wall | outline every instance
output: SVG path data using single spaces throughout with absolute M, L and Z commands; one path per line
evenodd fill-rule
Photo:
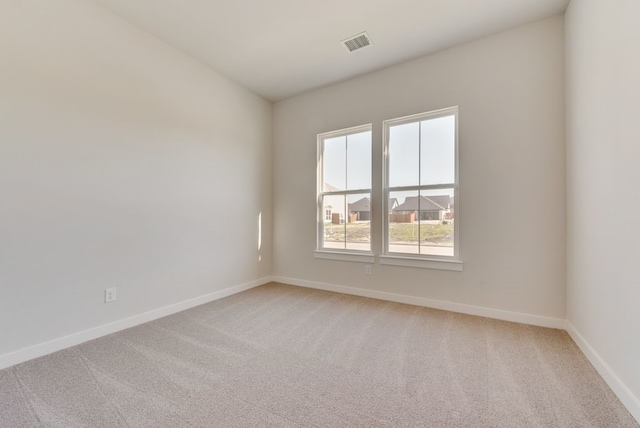
M 633 0 L 610 2 L 595 0 L 573 0 L 566 13 L 567 84 L 567 121 L 568 247 L 568 330 L 621 399 L 640 422 L 640 282 L 636 267 L 640 257 L 638 215 L 640 204 L 638 196 L 640 145 L 640 60 L 640 30 L 636 19 L 640 16 L 640 2 Z
M 274 108 L 274 275 L 280 280 L 321 286 L 334 285 L 355 287 L 358 292 L 383 292 L 423 299 L 501 310 L 502 315 L 515 312 L 546 319 L 520 318 L 524 320 L 562 326 L 565 314 L 565 190 L 563 16 L 556 16 L 276 103 Z M 373 275 L 364 276 L 364 266 L 360 263 L 314 259 L 315 239 L 316 137 L 318 133 L 369 123 L 373 124 L 374 166 L 381 165 L 382 120 L 457 105 L 460 109 L 460 192 L 457 202 L 464 272 L 373 265 Z M 382 246 L 380 223 L 382 180 L 379 168 L 374 168 L 372 206 L 374 219 L 373 247 L 378 254 Z
M 0 245 L 0 357 L 10 352 L 268 276 L 271 271 L 271 104 L 90 2 L 78 0 L 23 0 L 0 2 Z M 104 305 L 104 288 L 117 287 L 118 301 Z M 258 215 L 262 213 L 262 249 L 258 251 Z

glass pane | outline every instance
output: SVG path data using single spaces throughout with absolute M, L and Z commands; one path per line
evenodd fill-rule
M 420 184 L 424 185 L 443 184 L 455 183 L 455 115 L 426 120 L 421 122 L 420 139 L 421 148 L 420 159 Z
M 371 211 L 371 201 L 369 192 L 362 194 L 356 194 L 347 196 L 348 208 L 348 215 L 346 227 L 346 248 L 351 250 L 370 251 L 370 233 Z
M 332 195 L 323 197 L 322 217 L 323 223 L 323 243 L 322 248 L 345 249 L 346 208 L 345 199 L 347 198 L 343 195 Z
M 359 133 L 347 136 L 347 190 L 366 189 L 371 189 L 371 131 Z
M 419 254 L 419 222 L 417 221 L 418 203 L 418 191 L 409 191 L 407 192 L 390 192 L 389 202 L 388 204 L 389 210 L 388 214 L 389 218 L 388 236 L 389 252 L 396 253 L 400 253 Z
M 420 126 L 419 122 L 393 126 L 389 127 L 389 187 L 419 185 L 419 134 Z
M 339 190 L 346 190 L 346 136 L 324 139 L 323 158 L 323 191 L 327 192 Z
M 420 254 L 426 255 L 449 256 L 454 256 L 454 193 L 453 189 L 438 189 L 436 190 L 424 190 L 420 191 L 419 206 L 420 244 Z

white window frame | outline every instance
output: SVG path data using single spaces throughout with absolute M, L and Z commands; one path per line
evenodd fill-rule
M 459 150 L 458 146 L 459 136 L 458 128 L 459 110 L 457 106 L 383 121 L 383 209 L 382 216 L 383 254 L 379 256 L 380 264 L 385 264 L 401 266 L 430 268 L 461 271 L 463 266 L 460 257 L 460 244 L 459 240 L 460 230 L 459 163 Z M 420 185 L 389 187 L 389 131 L 392 126 L 418 122 L 453 115 L 455 119 L 455 147 L 454 164 L 455 172 L 454 176 L 455 182 L 430 185 Z M 389 228 L 389 196 L 392 191 L 418 191 L 418 197 L 421 190 L 451 189 L 453 187 L 455 208 L 454 227 L 454 256 L 448 256 L 416 254 L 390 252 L 388 232 Z
M 372 233 L 372 222 L 370 221 L 369 226 L 370 240 L 369 251 L 349 249 L 324 248 L 324 223 L 325 213 L 323 207 L 323 196 L 345 196 L 345 209 L 348 216 L 348 202 L 346 199 L 347 195 L 368 193 L 372 199 L 372 188 L 335 191 L 324 192 L 323 163 L 324 141 L 328 139 L 366 132 L 372 132 L 372 124 L 367 124 L 319 134 L 317 137 L 317 193 L 316 197 L 317 205 L 317 244 L 314 258 L 373 263 L 375 260 L 372 250 L 372 245 L 371 241 Z M 374 143 L 371 140 L 371 151 Z M 372 169 L 369 173 L 373 174 Z M 345 222 L 349 220 L 345 218 Z

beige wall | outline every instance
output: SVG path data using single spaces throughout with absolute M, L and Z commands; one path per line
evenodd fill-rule
M 270 185 L 271 104 L 88 1 L 62 0 L 22 0 L 0 2 L 0 355 L 12 351 L 269 275 L 271 271 L 270 236 L 271 194 Z M 104 288 L 117 286 L 118 302 L 103 304 Z M 257 247 L 258 215 L 263 212 L 262 261 Z
M 561 319 L 565 317 L 565 184 L 563 16 L 556 16 L 415 60 L 276 103 L 274 112 L 274 275 L 301 280 L 341 285 Z M 462 272 L 374 265 L 372 275 L 365 275 L 362 263 L 314 259 L 315 238 L 316 134 L 366 123 L 373 123 L 374 169 L 373 207 L 374 223 L 373 249 L 379 254 L 382 245 L 380 232 L 381 192 L 381 124 L 383 120 L 457 105 L 460 109 L 460 191 L 456 206 L 460 213 Z
M 566 13 L 567 81 L 568 282 L 568 313 L 569 329 L 601 373 L 639 421 L 640 415 L 640 278 L 636 269 L 640 258 L 639 234 L 640 143 L 640 26 L 638 22 L 640 3 L 636 0 L 620 0 L 613 2 L 597 0 L 573 0 Z

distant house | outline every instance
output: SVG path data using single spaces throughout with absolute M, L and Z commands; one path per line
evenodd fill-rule
M 390 222 L 412 222 L 416 220 L 434 220 L 441 221 L 450 218 L 451 212 L 451 206 L 453 202 L 452 198 L 448 195 L 438 195 L 434 196 L 417 196 L 407 197 L 403 203 L 395 207 L 392 211 Z
M 345 200 L 344 196 L 335 196 L 331 197 L 325 197 L 323 200 L 323 222 L 330 222 L 336 224 L 344 223 L 345 219 Z M 323 192 L 329 192 L 338 191 L 340 190 L 327 183 L 324 183 L 323 188 Z
M 390 214 L 392 211 L 392 210 L 396 208 L 399 204 L 397 198 L 389 198 L 388 203 L 388 207 Z
M 356 221 L 367 221 L 371 220 L 370 197 L 365 197 L 355 202 L 349 204 L 349 214 L 350 220 L 354 215 Z
M 356 221 L 371 221 L 371 216 L 370 197 L 365 197 L 361 199 L 348 205 L 350 222 L 352 218 Z M 389 198 L 389 210 L 395 209 L 398 205 L 398 202 L 396 198 Z

